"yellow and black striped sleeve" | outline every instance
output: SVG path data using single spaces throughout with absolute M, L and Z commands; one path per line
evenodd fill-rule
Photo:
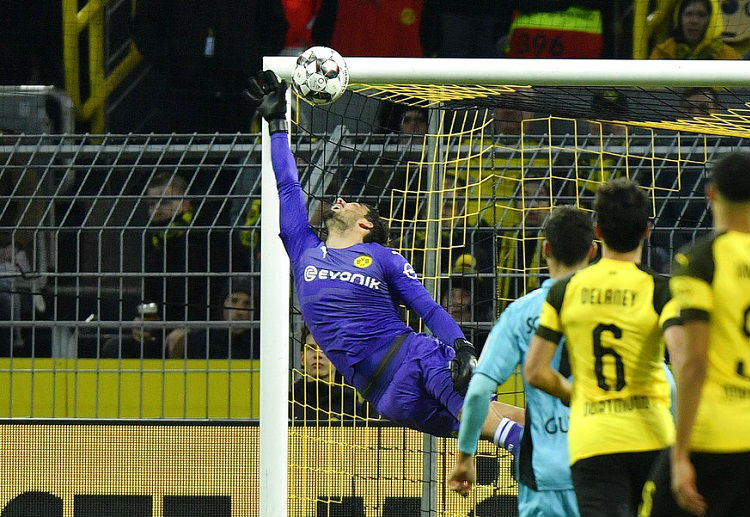
M 695 243 L 682 250 L 675 256 L 673 268 L 673 276 L 670 282 L 670 289 L 677 303 L 680 318 L 683 322 L 692 321 L 708 321 L 714 306 L 714 295 L 712 287 L 715 266 L 713 255 L 713 244 L 715 239 L 706 239 Z
M 542 338 L 553 343 L 558 344 L 563 337 L 563 333 L 560 315 L 562 307 L 566 289 L 571 277 L 568 277 L 557 282 L 551 287 L 543 306 L 536 334 Z

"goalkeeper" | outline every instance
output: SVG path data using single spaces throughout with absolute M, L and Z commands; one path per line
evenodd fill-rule
M 251 79 L 247 94 L 269 125 L 273 167 L 281 204 L 280 235 L 290 260 L 302 315 L 316 341 L 340 373 L 384 416 L 401 425 L 437 436 L 455 436 L 466 389 L 476 364 L 475 351 L 456 323 L 420 283 L 411 265 L 397 252 L 384 246 L 388 239 L 388 227 L 373 207 L 339 198 L 323 216 L 328 238 L 323 243 L 309 226 L 303 193 L 294 159 L 288 144 L 286 117 L 286 82 L 280 82 L 273 72 L 266 71 Z M 482 436 L 504 447 L 513 447 L 519 436 L 524 416 L 522 409 L 494 401 L 482 429 Z M 415 311 L 437 337 L 416 333 L 401 320 L 398 307 L 402 304 Z M 495 432 L 508 427 L 512 433 Z

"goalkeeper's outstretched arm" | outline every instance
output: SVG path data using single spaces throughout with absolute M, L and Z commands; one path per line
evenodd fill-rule
M 268 123 L 271 136 L 271 144 L 272 162 L 282 209 L 280 213 L 280 234 L 290 258 L 294 261 L 304 249 L 319 245 L 320 241 L 309 226 L 305 204 L 305 196 L 300 185 L 298 171 L 294 157 L 288 145 L 286 117 L 286 82 L 278 79 L 274 72 L 266 70 L 260 73 L 249 81 L 249 86 L 245 93 L 248 98 L 258 106 L 257 110 Z

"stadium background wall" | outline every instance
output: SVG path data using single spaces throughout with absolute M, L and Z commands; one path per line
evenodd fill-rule
M 0 386 L 13 386 L 13 390 L 0 390 L 0 414 L 12 418 L 185 418 L 254 419 L 259 417 L 259 360 L 190 360 L 86 359 L 12 358 L 0 358 Z M 517 394 L 520 390 L 520 380 L 513 375 L 500 389 L 499 400 L 511 404 L 520 404 Z
M 258 515 L 258 428 L 254 423 L 228 422 L 199 423 L 111 421 L 25 421 L 0 421 L 0 438 L 4 451 L 0 458 L 0 514 L 4 516 L 43 515 L 50 517 L 100 517 L 104 515 L 117 515 L 165 517 L 199 515 L 211 517 L 248 516 Z M 299 448 L 305 428 L 290 428 L 290 461 L 303 462 L 299 455 L 307 455 L 306 464 L 317 464 L 318 471 L 340 472 L 339 483 L 316 484 L 313 478 L 319 473 L 310 472 L 288 479 L 295 495 L 289 503 L 289 515 L 337 515 L 336 504 L 360 498 L 366 510 L 387 508 L 385 496 L 398 494 L 402 500 L 418 500 L 421 492 L 421 434 L 398 427 L 379 426 L 363 428 L 341 427 L 306 428 L 318 438 Z M 480 484 L 476 492 L 476 502 L 493 498 L 513 498 L 515 491 L 505 456 L 500 462 L 492 464 L 495 476 L 499 470 L 501 479 L 493 488 Z M 341 442 L 357 443 L 358 447 L 345 457 L 338 449 Z M 440 449 L 452 451 L 455 446 L 454 440 L 442 440 Z M 445 469 L 444 454 L 438 454 L 438 469 Z M 346 461 L 348 470 L 341 468 Z

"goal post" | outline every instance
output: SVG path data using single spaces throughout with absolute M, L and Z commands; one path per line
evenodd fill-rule
M 600 59 L 527 59 L 390 58 L 344 57 L 350 71 L 350 84 L 452 84 L 477 85 L 591 86 L 655 86 L 678 87 L 696 86 L 747 87 L 750 62 L 744 61 L 698 60 L 622 60 Z M 273 70 L 282 78 L 290 79 L 295 62 L 294 57 L 265 57 L 264 68 Z
M 691 61 L 468 59 L 346 58 L 350 74 L 350 89 L 367 97 L 440 110 L 447 109 L 490 109 L 495 106 L 513 105 L 572 119 L 612 120 L 635 127 L 653 128 L 750 139 L 750 61 Z M 259 507 L 261 517 L 287 516 L 289 492 L 288 419 L 290 316 L 289 260 L 278 236 L 280 209 L 270 157 L 270 138 L 264 121 L 262 150 L 261 295 L 260 488 Z M 690 116 L 671 104 L 678 98 L 672 90 L 663 95 L 652 90 L 697 87 L 724 89 L 726 103 L 718 114 L 703 118 Z M 586 112 L 592 93 L 606 86 L 634 92 L 634 97 L 643 103 L 631 118 L 619 118 L 608 112 Z M 263 66 L 288 80 L 296 60 L 292 57 L 265 57 Z M 440 174 L 438 167 L 446 165 L 446 156 L 436 160 L 423 156 L 419 165 L 432 174 Z M 553 153 L 549 142 L 541 152 L 530 146 L 520 149 L 521 155 Z M 462 145 L 481 148 L 480 137 L 472 134 Z M 513 95 L 530 89 L 537 89 L 534 95 Z M 468 184 L 463 188 L 481 190 L 482 184 Z M 549 181 L 552 182 L 552 160 L 548 161 Z M 452 138 L 461 132 L 451 128 L 447 135 Z M 432 194 L 442 184 L 432 181 Z M 586 96 L 576 94 L 579 88 L 589 92 Z M 629 157 L 626 143 L 622 156 Z M 510 183 L 524 179 L 507 178 Z M 526 210 L 522 199 L 519 210 Z M 574 176 L 573 184 L 582 181 Z
M 261 516 L 286 516 L 287 512 L 288 386 L 290 357 L 289 350 L 289 318 L 290 264 L 279 235 L 279 219 L 280 205 L 271 160 L 271 145 L 267 121 L 262 121 L 261 171 L 261 205 L 263 210 L 261 220 L 261 291 L 260 410 L 259 441 L 266 446 L 259 449 L 259 508 Z

